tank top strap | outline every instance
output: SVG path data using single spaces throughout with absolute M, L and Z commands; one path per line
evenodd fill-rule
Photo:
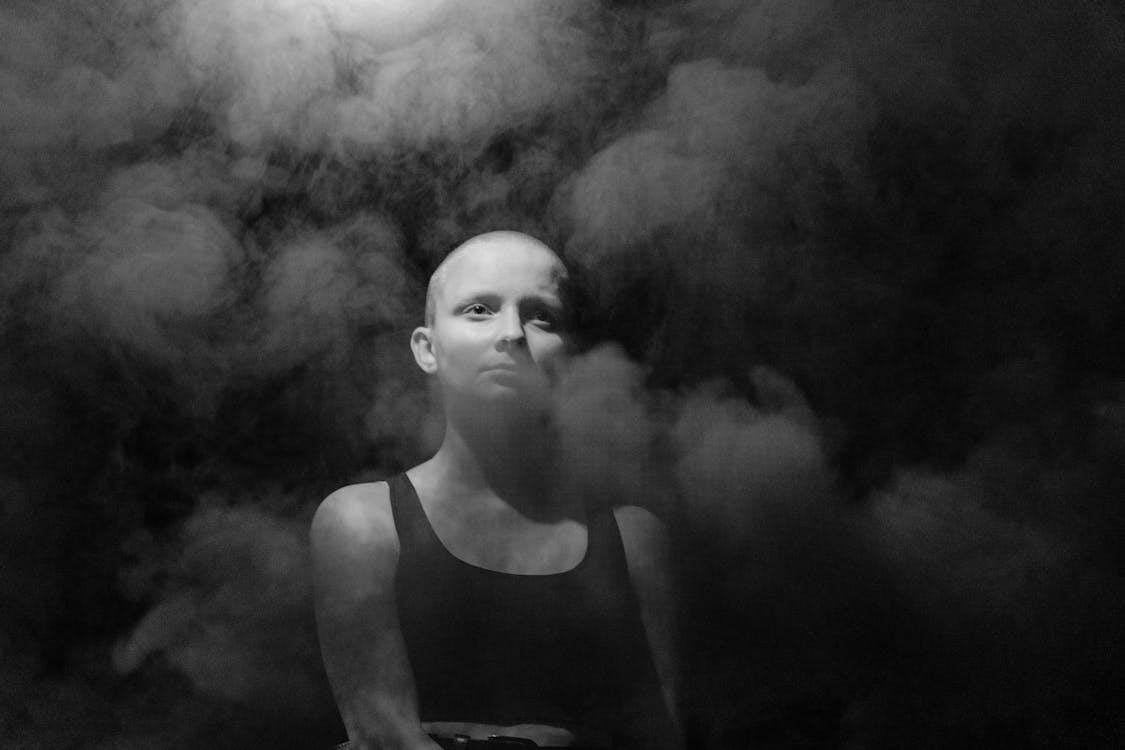
M 391 509 L 399 541 L 401 555 L 419 555 L 435 564 L 442 560 L 454 559 L 441 542 L 423 508 L 416 490 L 404 472 L 387 479 Z M 603 502 L 591 502 L 586 505 L 587 545 L 586 554 L 576 570 L 598 571 L 597 575 L 605 575 L 607 571 L 626 571 L 624 546 L 613 507 Z
M 432 528 L 413 485 L 404 472 L 387 479 L 391 509 L 400 546 L 400 553 L 420 551 L 431 548 L 436 541 L 436 535 Z
M 601 502 L 593 502 L 586 505 L 587 531 L 587 557 L 584 567 L 589 570 L 596 570 L 600 576 L 619 568 L 624 570 L 625 556 L 623 543 L 612 505 Z

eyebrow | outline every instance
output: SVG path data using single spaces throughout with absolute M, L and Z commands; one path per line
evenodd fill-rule
M 455 298 L 450 298 L 449 305 L 452 308 L 459 308 L 464 305 L 472 302 L 494 300 L 498 299 L 500 295 L 493 292 L 482 291 L 470 291 L 462 294 Z
M 457 310 L 466 305 L 475 302 L 494 302 L 502 296 L 498 293 L 485 290 L 475 291 L 471 290 L 451 300 L 449 309 Z M 565 306 L 563 296 L 558 293 L 532 293 L 519 298 L 516 303 L 521 307 L 528 303 L 541 304 L 556 310 L 562 310 Z

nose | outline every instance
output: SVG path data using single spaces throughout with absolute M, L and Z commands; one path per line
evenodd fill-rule
M 498 348 L 506 348 L 514 345 L 521 345 L 525 339 L 525 333 L 521 316 L 518 310 L 513 306 L 505 309 L 500 316 L 500 327 L 498 339 Z

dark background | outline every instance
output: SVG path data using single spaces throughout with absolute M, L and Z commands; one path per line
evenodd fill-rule
M 512 227 L 543 237 L 567 257 L 586 284 L 591 344 L 561 387 L 557 412 L 569 464 L 614 500 L 650 503 L 674 528 L 683 596 L 684 714 L 696 747 L 1118 747 L 1125 741 L 1122 550 L 1125 429 L 1122 286 L 1125 279 L 1125 17 L 1119 1 L 874 2 L 819 0 L 359 2 L 354 0 L 10 1 L 0 11 L 0 745 L 9 748 L 317 748 L 343 738 L 319 664 L 309 598 L 305 529 L 318 500 L 338 485 L 383 476 L 425 456 L 441 429 L 406 346 L 429 272 L 452 245 L 480 231 Z

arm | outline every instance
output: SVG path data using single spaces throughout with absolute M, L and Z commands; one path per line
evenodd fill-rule
M 676 620 L 676 601 L 671 566 L 671 548 L 665 526 L 652 512 L 637 506 L 625 506 L 614 510 L 623 542 L 630 578 L 639 600 L 641 615 L 665 703 L 677 733 L 679 733 L 677 710 L 677 674 L 678 670 Z M 675 737 L 667 746 L 680 746 L 679 737 Z
M 348 486 L 324 499 L 314 517 L 310 534 L 316 616 L 322 655 L 331 686 L 351 742 L 361 750 L 438 750 L 438 746 L 421 730 L 414 683 L 398 621 L 393 589 L 399 548 L 385 483 Z

